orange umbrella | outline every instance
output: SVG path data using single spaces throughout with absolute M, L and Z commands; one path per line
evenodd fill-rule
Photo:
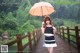
M 34 16 L 42 16 L 49 15 L 54 12 L 55 12 L 54 8 L 50 3 L 46 2 L 38 2 L 40 3 L 35 3 L 31 9 L 30 9 L 29 13 Z

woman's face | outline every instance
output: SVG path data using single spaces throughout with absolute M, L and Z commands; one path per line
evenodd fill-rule
M 50 21 L 48 20 L 45 22 L 48 24 L 50 24 Z

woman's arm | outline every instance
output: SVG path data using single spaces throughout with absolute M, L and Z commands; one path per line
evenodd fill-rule
M 41 27 L 42 33 L 44 33 L 44 29 L 45 28 Z
M 52 28 L 54 29 L 53 32 L 55 35 L 57 31 L 55 27 Z

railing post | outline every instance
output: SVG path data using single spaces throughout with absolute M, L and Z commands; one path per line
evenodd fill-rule
M 36 45 L 37 43 L 37 31 L 35 29 L 35 35 Z
M 67 27 L 67 32 L 68 38 L 68 42 L 70 45 L 70 36 L 69 27 Z
M 42 32 L 40 28 L 40 38 L 42 36 Z
M 38 44 L 38 31 L 36 31 L 36 34 L 37 42 Z
M 23 53 L 22 50 L 23 52 L 22 41 L 22 36 L 23 35 L 19 34 L 16 36 L 17 42 L 18 52 L 16 53 Z
M 75 26 L 75 30 L 76 38 L 76 43 L 78 51 L 78 53 L 80 53 L 80 49 L 79 40 L 79 35 L 78 26 Z
M 64 40 L 64 27 L 62 27 L 62 30 L 63 38 Z
M 28 38 L 29 44 L 30 52 L 32 53 L 32 43 L 31 38 L 31 34 L 32 33 L 28 32 Z
M 35 31 L 33 31 L 33 35 L 34 41 L 34 45 L 36 45 L 35 33 Z
M 58 28 L 58 32 L 60 35 L 60 25 Z
M 39 29 L 37 29 L 37 42 L 39 39 Z
M 38 32 L 39 34 L 39 41 L 41 36 L 40 32 L 41 34 L 40 28 Z
M 60 34 L 60 38 L 61 36 L 61 28 L 59 26 Z

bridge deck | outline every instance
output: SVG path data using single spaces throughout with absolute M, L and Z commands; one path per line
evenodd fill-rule
M 58 46 L 54 48 L 54 53 L 77 53 L 77 50 L 71 46 L 66 42 L 63 40 L 57 35 L 55 37 L 56 42 Z M 41 37 L 40 41 L 39 41 L 35 51 L 34 53 L 48 53 L 48 52 L 47 48 L 43 47 L 42 48 L 43 39 L 42 38 L 44 37 Z

